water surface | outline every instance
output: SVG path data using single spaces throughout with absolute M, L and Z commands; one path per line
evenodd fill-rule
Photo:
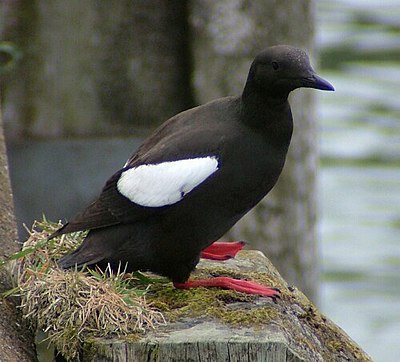
M 327 95 L 321 93 L 319 106 L 321 137 L 320 207 L 322 214 L 320 223 L 322 263 L 323 267 L 322 310 L 346 331 L 376 361 L 398 361 L 400 357 L 400 95 L 400 1 L 378 1 L 345 0 L 341 1 L 319 1 L 317 14 L 318 24 L 317 39 L 322 56 L 321 60 L 322 74 L 335 85 L 336 93 Z

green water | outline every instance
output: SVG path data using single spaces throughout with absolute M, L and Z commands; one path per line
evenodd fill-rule
M 321 138 L 320 207 L 322 215 L 320 220 L 321 250 L 323 270 L 323 279 L 321 303 L 323 311 L 336 322 L 371 355 L 375 361 L 398 361 L 400 357 L 400 95 L 400 1 L 345 0 L 341 1 L 317 1 L 317 41 L 320 49 L 322 74 L 336 86 L 335 94 L 320 94 L 319 107 Z

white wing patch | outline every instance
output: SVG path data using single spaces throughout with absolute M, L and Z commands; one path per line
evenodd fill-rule
M 119 192 L 133 202 L 142 206 L 149 207 L 159 207 L 173 204 L 183 199 L 183 197 L 211 175 L 218 170 L 218 159 L 214 156 L 205 157 L 165 162 L 158 164 L 152 164 L 142 165 L 127 170 L 122 173 L 117 183 L 117 188 Z

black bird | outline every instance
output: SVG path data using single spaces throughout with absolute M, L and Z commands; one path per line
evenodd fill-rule
M 225 233 L 272 189 L 282 171 L 292 134 L 292 117 L 288 97 L 289 93 L 297 88 L 304 87 L 333 91 L 333 86 L 315 73 L 305 52 L 297 48 L 282 45 L 268 48 L 257 55 L 251 66 L 242 95 L 221 98 L 178 114 L 162 124 L 106 183 L 97 200 L 53 234 L 51 238 L 67 233 L 89 229 L 88 234 L 81 246 L 58 262 L 62 268 L 95 264 L 103 268 L 108 263 L 115 268 L 121 263 L 127 265 L 127 270 L 149 270 L 170 278 L 179 289 L 200 286 L 218 286 L 261 295 L 275 297 L 279 294 L 276 290 L 250 282 L 222 277 L 197 281 L 188 281 L 190 274 L 197 264 L 203 250 L 224 253 L 229 247 L 210 246 Z M 234 250 L 238 245 L 232 244 Z

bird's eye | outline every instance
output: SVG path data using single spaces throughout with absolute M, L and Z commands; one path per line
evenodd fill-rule
M 278 62 L 273 61 L 272 63 L 272 67 L 274 70 L 278 70 L 279 69 L 279 65 Z

